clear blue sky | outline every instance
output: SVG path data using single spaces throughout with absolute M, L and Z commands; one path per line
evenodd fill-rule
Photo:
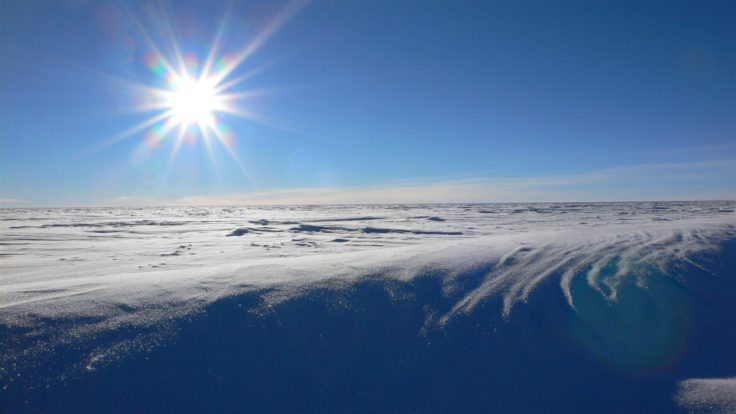
M 222 2 L 122 3 L 70 1 L 0 1 L 0 198 L 5 206 L 215 203 L 274 201 L 312 202 L 598 200 L 736 198 L 736 1 L 314 1 L 302 7 L 276 2 Z M 230 74 L 230 78 L 252 73 L 229 92 L 259 91 L 236 105 L 256 118 L 216 112 L 217 120 L 232 132 L 232 153 L 214 141 L 211 155 L 197 130 L 189 131 L 173 157 L 173 135 L 152 148 L 144 143 L 150 127 L 120 138 L 121 133 L 161 112 L 140 110 L 142 99 L 130 84 L 164 88 L 162 79 L 149 64 L 154 44 L 169 61 L 175 61 L 172 36 L 194 72 L 201 68 L 218 30 L 222 28 L 218 56 L 233 57 L 270 28 L 278 28 Z M 278 20 L 285 10 L 295 11 L 289 19 Z

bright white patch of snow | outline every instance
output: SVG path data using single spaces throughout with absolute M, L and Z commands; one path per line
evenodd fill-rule
M 707 413 L 732 413 L 736 412 L 736 377 L 731 378 L 695 379 L 690 379 L 680 382 L 677 400 L 680 405 L 692 412 Z
M 127 323 L 146 323 L 191 311 L 222 297 L 264 287 L 277 287 L 282 296 L 294 294 L 311 281 L 347 282 L 362 277 L 391 277 L 406 279 L 427 273 L 441 274 L 450 286 L 454 277 L 469 269 L 487 266 L 491 269 L 480 284 L 461 299 L 444 321 L 456 313 L 468 311 L 489 295 L 503 295 L 503 313 L 508 315 L 516 303 L 526 301 L 540 282 L 555 276 L 571 306 L 575 306 L 570 290 L 571 280 L 584 271 L 591 286 L 614 301 L 619 280 L 636 275 L 636 265 L 643 263 L 663 267 L 674 258 L 688 259 L 689 254 L 708 248 L 734 232 L 733 202 L 703 202 L 699 203 L 609 203 L 381 206 L 324 206 L 229 208 L 59 209 L 7 209 L 2 211 L 2 266 L 0 323 L 30 325 L 40 318 L 95 317 L 95 329 Z M 599 273 L 613 257 L 618 257 L 617 272 L 604 278 Z

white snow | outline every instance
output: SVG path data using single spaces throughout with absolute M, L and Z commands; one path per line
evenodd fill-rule
M 722 378 L 702 379 L 698 378 L 690 379 L 680 382 L 677 400 L 680 405 L 692 412 L 722 413 L 724 414 L 736 412 L 736 377 L 730 378 Z
M 507 318 L 519 304 L 533 299 L 533 292 L 546 280 L 557 284 L 571 307 L 575 308 L 573 282 L 580 278 L 612 303 L 616 301 L 617 287 L 626 278 L 636 278 L 637 285 L 646 290 L 646 269 L 655 266 L 665 270 L 677 261 L 708 269 L 698 261 L 698 253 L 716 248 L 723 240 L 736 238 L 735 202 L 651 203 L 329 206 L 265 207 L 18 209 L 0 210 L 0 327 L 24 338 L 6 338 L 0 364 L 14 369 L 4 374 L 21 373 L 25 366 L 48 361 L 61 344 L 79 348 L 78 369 L 92 370 L 127 353 L 145 350 L 164 342 L 171 322 L 190 316 L 222 297 L 260 290 L 270 305 L 296 296 L 313 286 L 342 287 L 367 278 L 407 280 L 426 274 L 442 278 L 445 291 L 459 298 L 450 311 L 431 319 L 442 326 L 492 296 L 502 299 L 501 313 Z M 677 401 L 685 407 L 715 406 L 733 410 L 733 400 L 722 395 L 733 390 L 733 380 L 689 380 L 682 383 Z M 106 332 L 129 332 L 128 336 L 98 341 Z M 477 284 L 462 286 L 468 274 L 480 274 Z
M 688 260 L 688 254 L 711 247 L 726 234 L 733 234 L 736 221 L 732 202 L 702 202 L 698 203 L 647 203 L 337 206 L 104 209 L 7 209 L 2 211 L 0 323 L 29 325 L 39 318 L 95 316 L 97 328 L 124 323 L 138 323 L 188 312 L 221 297 L 269 285 L 296 294 L 305 283 L 323 280 L 347 282 L 364 276 L 409 278 L 432 271 L 448 280 L 466 269 L 487 265 L 493 267 L 480 285 L 458 302 L 452 313 L 467 311 L 491 294 L 503 294 L 505 315 L 510 313 L 515 303 L 527 300 L 537 284 L 555 275 L 571 306 L 570 282 L 580 271 L 587 271 L 588 283 L 614 301 L 618 281 L 634 274 L 635 265 L 642 262 L 662 266 L 673 256 Z M 620 257 L 617 274 L 601 279 L 599 271 L 613 256 Z

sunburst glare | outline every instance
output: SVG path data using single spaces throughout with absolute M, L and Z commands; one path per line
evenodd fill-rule
M 183 54 L 186 45 L 180 43 L 166 7 L 159 5 L 153 12 L 156 32 L 164 34 L 163 42 L 156 42 L 147 27 L 127 8 L 126 16 L 130 24 L 147 48 L 143 61 L 153 76 L 145 83 L 123 82 L 140 97 L 133 109 L 137 111 L 151 113 L 151 116 L 100 144 L 98 149 L 147 130 L 141 146 L 149 152 L 165 142 L 171 140 L 168 170 L 187 136 L 193 142 L 202 141 L 212 164 L 217 167 L 216 156 L 212 141 L 217 142 L 247 176 L 247 171 L 233 149 L 236 136 L 231 128 L 221 121 L 226 114 L 274 126 L 272 118 L 259 114 L 252 106 L 245 107 L 242 101 L 262 96 L 265 91 L 242 87 L 243 83 L 259 72 L 261 68 L 251 68 L 243 73 L 237 73 L 246 60 L 251 56 L 291 18 L 304 6 L 305 2 L 293 2 L 279 12 L 239 50 L 223 53 L 220 49 L 222 40 L 227 28 L 227 10 L 217 30 L 212 43 L 203 60 L 195 54 Z M 159 43 L 167 46 L 165 54 Z
M 177 129 L 179 138 L 186 132 L 195 127 L 198 137 L 207 140 L 212 136 L 219 138 L 221 142 L 225 143 L 218 131 L 218 114 L 228 113 L 237 115 L 245 111 L 238 109 L 235 104 L 238 99 L 246 97 L 244 93 L 227 93 L 228 89 L 234 86 L 233 82 L 224 83 L 226 78 L 213 76 L 208 70 L 203 70 L 199 76 L 192 76 L 184 65 L 180 70 L 174 70 L 172 65 L 159 57 L 151 67 L 153 72 L 163 75 L 167 80 L 165 88 L 146 88 L 147 103 L 139 107 L 143 110 L 163 111 L 153 118 L 164 123 L 163 132 L 164 138 L 168 137 L 170 131 Z

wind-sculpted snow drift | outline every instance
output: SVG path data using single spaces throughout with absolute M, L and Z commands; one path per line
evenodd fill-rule
M 0 331 L 0 407 L 3 412 L 96 411 L 283 412 L 367 411 L 480 412 L 732 412 L 736 354 L 736 218 L 733 201 L 685 203 L 640 203 L 338 206 L 124 209 L 15 209 L 2 211 Z

